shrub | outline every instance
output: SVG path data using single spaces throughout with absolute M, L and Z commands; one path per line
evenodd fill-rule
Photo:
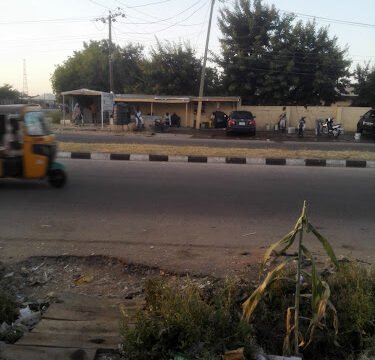
M 17 318 L 19 313 L 17 304 L 14 298 L 9 292 L 5 292 L 4 290 L 0 290 L 0 325 L 4 322 L 11 324 Z
M 333 328 L 329 326 L 332 320 L 329 313 L 325 320 L 324 327 L 316 330 L 314 342 L 304 350 L 304 359 L 342 359 L 353 360 L 358 359 L 363 360 L 374 359 L 375 350 L 375 267 L 361 265 L 357 262 L 351 262 L 346 264 L 341 264 L 336 273 L 331 275 L 326 278 L 331 290 L 331 300 L 337 311 L 337 315 L 339 324 L 339 331 L 337 337 Z
M 122 330 L 124 354 L 127 359 L 170 359 L 178 354 L 187 359 L 219 359 L 221 354 L 225 351 L 245 346 L 245 352 L 248 356 L 255 347 L 251 337 L 252 332 L 249 324 L 241 319 L 240 304 L 235 302 L 237 287 L 228 283 L 219 290 L 210 295 L 208 299 L 204 299 L 204 293 L 189 281 L 185 287 L 179 288 L 175 285 L 167 285 L 163 280 L 155 279 L 149 281 L 146 285 L 146 308 L 136 314 L 135 323 L 133 327 L 128 323 L 124 323 Z
M 322 279 L 317 270 L 314 257 L 304 242 L 304 234 L 311 232 L 320 243 L 334 265 L 337 267 L 338 263 L 333 250 L 330 244 L 313 226 L 308 220 L 307 213 L 307 205 L 305 200 L 304 202 L 302 212 L 293 229 L 281 239 L 277 242 L 268 247 L 264 255 L 261 264 L 261 270 L 263 270 L 273 254 L 277 257 L 286 256 L 286 251 L 294 245 L 297 245 L 297 254 L 290 256 L 268 272 L 264 279 L 243 304 L 243 312 L 245 317 L 249 320 L 262 299 L 269 294 L 269 289 L 274 283 L 287 280 L 293 282 L 295 288 L 294 299 L 286 311 L 286 328 L 283 347 L 283 354 L 288 355 L 294 354 L 296 356 L 313 342 L 316 330 L 325 327 L 324 322 L 329 311 L 332 315 L 332 324 L 337 334 L 337 323 L 336 310 L 330 300 L 330 289 L 328 283 Z M 291 259 L 296 263 L 294 276 L 285 278 L 285 272 L 291 264 Z M 302 313 L 304 305 L 301 299 L 306 299 L 305 303 L 309 302 L 310 308 L 309 312 Z M 307 271 L 303 269 L 306 259 L 310 265 L 311 271 Z M 309 321 L 308 327 L 304 330 L 302 321 Z
M 62 112 L 58 110 L 49 110 L 45 112 L 45 117 L 49 120 L 51 124 L 60 124 L 62 117 Z
M 339 316 L 340 329 L 339 340 L 342 349 L 347 353 L 356 353 L 366 350 L 375 348 L 375 267 L 364 266 L 356 262 L 351 262 L 341 266 L 339 271 L 328 279 L 332 290 L 332 301 L 335 305 Z

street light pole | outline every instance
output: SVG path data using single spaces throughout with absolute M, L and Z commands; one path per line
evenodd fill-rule
M 199 92 L 198 105 L 197 114 L 196 125 L 196 129 L 200 128 L 201 121 L 202 101 L 203 94 L 204 90 L 204 86 L 205 76 L 207 57 L 208 49 L 210 34 L 212 18 L 214 5 L 215 0 L 212 0 L 208 27 L 206 41 L 204 56 L 201 75 Z

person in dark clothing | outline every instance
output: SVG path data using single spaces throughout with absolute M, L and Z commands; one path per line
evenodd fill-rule
M 171 125 L 173 126 L 180 127 L 180 124 L 181 120 L 179 116 L 174 112 L 171 116 Z

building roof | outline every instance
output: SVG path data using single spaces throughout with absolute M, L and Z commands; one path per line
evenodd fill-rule
M 121 102 L 121 101 L 126 102 L 145 102 L 150 103 L 148 102 L 157 103 L 187 103 L 199 101 L 199 97 L 187 96 L 181 96 L 161 95 L 155 96 L 157 95 L 132 94 L 115 94 L 114 97 L 114 101 Z M 207 97 L 202 97 L 202 101 L 207 102 L 239 102 L 241 98 L 237 97 L 213 96 L 205 96 Z
M 84 95 L 99 96 L 106 93 L 106 92 L 99 91 L 87 89 L 83 88 L 84 89 L 79 89 L 63 92 L 60 94 L 65 95 Z
M 163 95 L 156 95 L 134 94 L 114 94 L 114 102 L 135 102 L 142 103 L 140 102 L 149 103 L 186 103 L 195 102 L 199 101 L 199 97 L 193 96 L 185 96 Z M 77 95 L 75 96 L 86 95 L 99 96 L 105 94 L 109 94 L 109 93 L 93 90 L 83 88 L 64 92 L 60 93 L 63 95 Z M 202 101 L 207 102 L 239 102 L 241 97 L 221 96 L 206 96 L 202 97 Z

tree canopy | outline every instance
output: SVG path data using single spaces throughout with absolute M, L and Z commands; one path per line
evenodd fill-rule
M 370 64 L 366 64 L 363 66 L 358 65 L 354 73 L 355 82 L 354 87 L 354 91 L 358 96 L 356 100 L 354 101 L 353 105 L 358 106 L 375 106 L 375 68 L 370 68 Z
M 249 104 L 320 104 L 320 102 L 331 103 L 340 98 L 340 94 L 349 82 L 348 78 L 350 62 L 345 59 L 346 49 L 339 49 L 336 37 L 330 38 L 326 28 L 317 28 L 316 22 L 309 22 L 305 25 L 301 22 L 295 22 L 295 17 L 291 14 L 281 16 L 274 6 L 263 5 L 262 0 L 236 0 L 233 8 L 225 7 L 221 10 L 219 24 L 223 36 L 220 40 L 221 44 L 221 55 L 216 57 L 217 63 L 221 66 L 223 86 L 228 94 L 241 95 Z
M 224 6 L 220 11 L 219 25 L 222 35 L 220 39 L 221 49 L 219 54 L 213 54 L 213 62 L 219 66 L 206 68 L 205 95 L 228 95 L 241 96 L 245 104 L 282 105 L 294 104 L 305 105 L 330 104 L 338 100 L 349 84 L 349 71 L 350 61 L 346 60 L 347 50 L 338 46 L 336 37 L 330 37 L 327 28 L 319 28 L 315 22 L 298 22 L 293 14 L 282 14 L 273 6 L 266 5 L 260 0 L 235 0 L 233 6 Z M 158 42 L 147 54 L 141 45 L 131 43 L 124 46 L 112 45 L 114 81 L 114 93 L 140 93 L 160 95 L 198 95 L 202 62 L 189 43 Z M 106 40 L 85 42 L 82 51 L 77 51 L 62 64 L 57 66 L 51 78 L 54 93 L 80 88 L 86 88 L 105 91 L 109 90 L 109 68 L 108 64 L 109 44 Z
M 89 88 L 93 90 L 108 90 L 109 86 L 108 81 L 108 47 L 106 41 L 92 41 L 89 43 L 83 43 L 83 51 L 77 51 L 62 64 L 57 66 L 51 78 L 52 85 L 54 92 L 58 93 L 69 90 L 81 88 Z
M 167 95 L 193 95 L 198 94 L 201 73 L 202 67 L 200 59 L 196 55 L 194 50 L 188 43 L 182 44 L 178 44 L 166 42 L 162 43 L 158 41 L 156 47 L 151 49 L 151 59 L 145 63 L 145 69 L 144 73 L 147 84 L 146 83 L 147 92 L 152 94 Z M 209 68 L 207 72 L 206 81 L 206 94 L 211 94 L 215 92 L 218 80 L 217 72 Z
M 4 84 L 4 85 L 0 87 L 0 101 L 3 103 L 11 102 L 13 103 L 14 101 L 19 99 L 21 95 L 19 91 L 15 90 L 12 85 L 8 84 Z
M 189 95 L 198 93 L 201 65 L 200 59 L 196 56 L 195 52 L 189 44 L 178 44 L 166 42 L 158 42 L 156 47 L 151 49 L 151 54 L 148 60 L 145 55 L 143 46 L 130 43 L 124 47 L 114 46 L 112 50 L 113 64 L 114 92 L 119 93 L 144 93 L 160 95 Z M 79 88 L 89 88 L 94 90 L 109 91 L 108 41 L 92 41 L 84 44 L 83 50 L 77 52 L 61 65 L 57 66 L 51 78 L 53 89 L 56 93 Z M 211 94 L 217 90 L 218 76 L 215 70 L 208 68 L 206 79 L 206 93 Z

